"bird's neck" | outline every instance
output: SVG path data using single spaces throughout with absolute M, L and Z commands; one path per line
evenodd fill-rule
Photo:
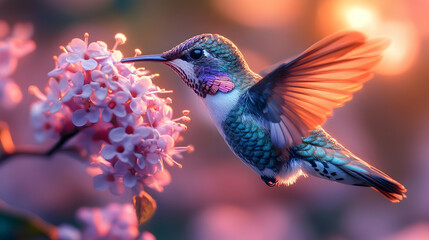
M 225 93 L 219 92 L 214 95 L 208 95 L 204 98 L 201 99 L 209 111 L 212 118 L 221 134 L 223 133 L 220 127 L 222 123 L 226 118 L 229 113 L 233 108 L 238 103 L 241 96 L 252 86 L 261 79 L 261 77 L 249 70 L 250 71 L 241 71 L 233 72 L 229 75 L 233 80 L 235 86 L 233 90 Z
M 239 58 L 236 58 L 236 60 L 224 65 L 223 68 L 224 66 L 223 72 L 226 72 L 233 81 L 234 84 L 236 88 L 239 88 L 239 90 L 244 92 L 245 91 L 252 86 L 262 78 L 261 76 L 253 72 L 249 67 L 243 57 Z
M 261 76 L 255 73 L 249 69 L 249 70 L 242 71 L 238 71 L 232 74 L 233 81 L 236 87 L 239 88 L 240 91 L 245 92 L 249 88 L 252 86 L 261 79 Z

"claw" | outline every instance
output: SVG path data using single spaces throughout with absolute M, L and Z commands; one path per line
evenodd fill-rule
M 265 176 L 261 176 L 261 178 L 265 183 L 267 185 L 270 187 L 273 187 L 277 185 L 278 180 L 272 177 Z

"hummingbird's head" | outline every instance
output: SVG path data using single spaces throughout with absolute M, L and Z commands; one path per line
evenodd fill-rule
M 199 96 L 204 97 L 208 94 L 214 95 L 220 92 L 225 93 L 237 88 L 245 88 L 247 84 L 254 81 L 254 74 L 249 68 L 242 55 L 233 42 L 222 36 L 215 34 L 202 34 L 191 38 L 171 49 L 161 54 L 142 56 L 131 58 L 122 59 L 122 62 L 151 61 L 161 62 L 172 68 L 182 79 L 186 84 L 194 90 Z

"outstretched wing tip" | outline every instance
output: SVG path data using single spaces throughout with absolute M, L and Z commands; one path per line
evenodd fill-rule
M 260 114 L 271 123 L 270 128 L 274 144 L 280 147 L 291 146 L 297 143 L 297 139 L 304 137 L 313 129 L 324 124 L 327 118 L 333 115 L 333 109 L 340 107 L 352 99 L 354 93 L 361 89 L 364 83 L 373 77 L 373 69 L 382 60 L 382 53 L 390 44 L 390 40 L 386 38 L 369 38 L 361 32 L 352 30 L 338 32 L 323 39 L 313 45 L 292 61 L 280 65 L 274 70 L 265 76 L 248 91 L 256 97 L 262 98 L 265 105 Z M 280 118 L 274 116 L 285 116 Z

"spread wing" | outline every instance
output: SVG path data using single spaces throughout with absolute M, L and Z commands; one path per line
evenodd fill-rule
M 269 126 L 272 142 L 279 147 L 291 146 L 301 143 L 302 137 L 307 137 L 310 131 L 325 123 L 326 119 L 332 115 L 333 109 L 341 106 L 346 102 L 352 99 L 352 94 L 362 88 L 362 84 L 372 77 L 372 70 L 381 59 L 382 51 L 391 43 L 387 39 L 375 39 L 369 40 L 361 33 L 352 31 L 334 34 L 313 45 L 292 61 L 280 65 L 249 89 L 248 95 L 249 103 L 249 108 L 253 113 L 262 117 Z

